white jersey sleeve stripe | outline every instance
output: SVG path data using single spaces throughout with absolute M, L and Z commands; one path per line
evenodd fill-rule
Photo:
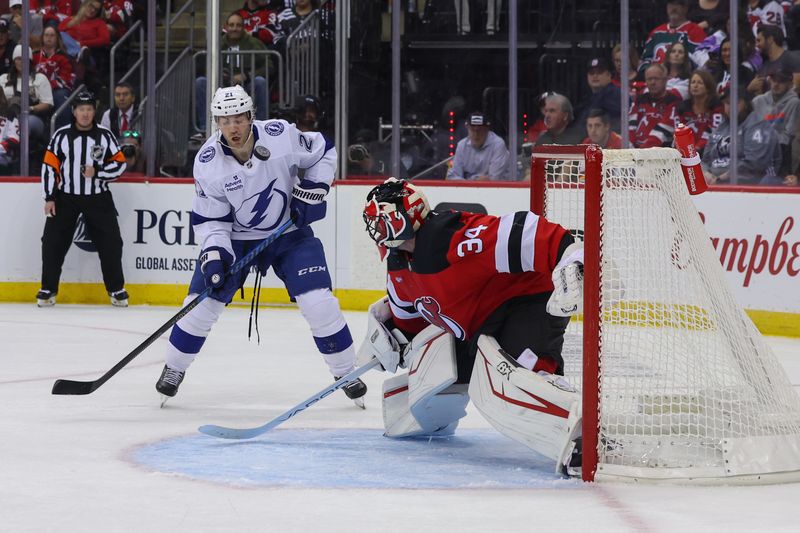
M 528 213 L 526 217 L 522 234 L 521 251 L 521 262 L 522 270 L 527 272 L 534 271 L 535 238 L 538 225 L 539 217 L 532 213 Z
M 514 213 L 501 216 L 498 229 L 495 250 L 495 260 L 497 272 L 502 273 L 510 273 L 508 251 L 509 247 L 508 242 L 510 235 L 512 226 L 514 222 Z

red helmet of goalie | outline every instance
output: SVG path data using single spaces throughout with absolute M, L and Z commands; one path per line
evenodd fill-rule
M 364 208 L 363 217 L 368 234 L 379 245 L 389 248 L 399 247 L 404 241 L 411 239 L 423 223 L 430 211 L 430 207 L 427 199 L 421 189 L 407 181 L 390 178 L 383 183 L 373 188 L 367 195 L 367 202 Z

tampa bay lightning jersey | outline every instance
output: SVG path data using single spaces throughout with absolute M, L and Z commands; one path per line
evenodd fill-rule
M 282 120 L 253 121 L 254 149 L 250 159 L 243 164 L 237 160 L 230 148 L 222 144 L 216 134 L 207 140 L 197 154 L 193 169 L 196 192 L 193 203 L 192 222 L 202 249 L 218 245 L 232 253 L 231 240 L 260 240 L 266 238 L 278 227 L 289 219 L 289 205 L 294 185 L 299 184 L 298 171 L 305 168 L 303 179 L 330 186 L 334 178 L 337 158 L 335 148 L 318 132 L 300 132 L 294 125 Z

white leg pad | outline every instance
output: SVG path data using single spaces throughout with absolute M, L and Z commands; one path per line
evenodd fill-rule
M 494 337 L 483 335 L 478 340 L 478 350 L 469 388 L 469 395 L 477 409 L 499 432 L 543 455 L 556 461 L 556 472 L 562 472 L 572 453 L 575 439 L 580 435 L 582 413 L 580 394 L 571 390 L 566 390 L 555 380 L 549 380 L 520 366 L 509 356 L 503 352 Z
M 465 385 L 453 385 L 457 379 L 454 341 L 452 336 L 433 326 L 429 326 L 415 337 L 407 354 L 409 371 L 407 375 L 396 376 L 385 381 L 383 387 L 383 411 L 386 436 L 395 437 L 434 435 L 440 436 L 453 434 L 460 418 L 466 415 L 465 408 L 469 400 Z

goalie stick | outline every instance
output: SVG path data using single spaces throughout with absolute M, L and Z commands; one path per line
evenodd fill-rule
M 198 428 L 200 432 L 210 436 L 228 439 L 250 439 L 263 434 L 267 432 L 326 397 L 380 364 L 378 358 L 374 358 L 366 364 L 357 368 L 317 393 L 287 410 L 270 421 L 260 426 L 251 428 L 231 428 L 214 425 L 204 425 Z
M 164 333 L 199 304 L 205 298 L 211 293 L 214 287 L 208 287 L 194 299 L 181 309 L 163 325 L 97 380 L 91 381 L 78 381 L 62 379 L 56 380 L 51 391 L 53 395 L 85 395 L 93 392 L 107 381 L 140 354 Z M 244 269 L 252 260 L 289 228 L 293 224 L 291 219 L 280 226 L 268 237 L 261 242 L 252 250 L 233 265 L 227 273 L 226 277 L 237 273 Z

